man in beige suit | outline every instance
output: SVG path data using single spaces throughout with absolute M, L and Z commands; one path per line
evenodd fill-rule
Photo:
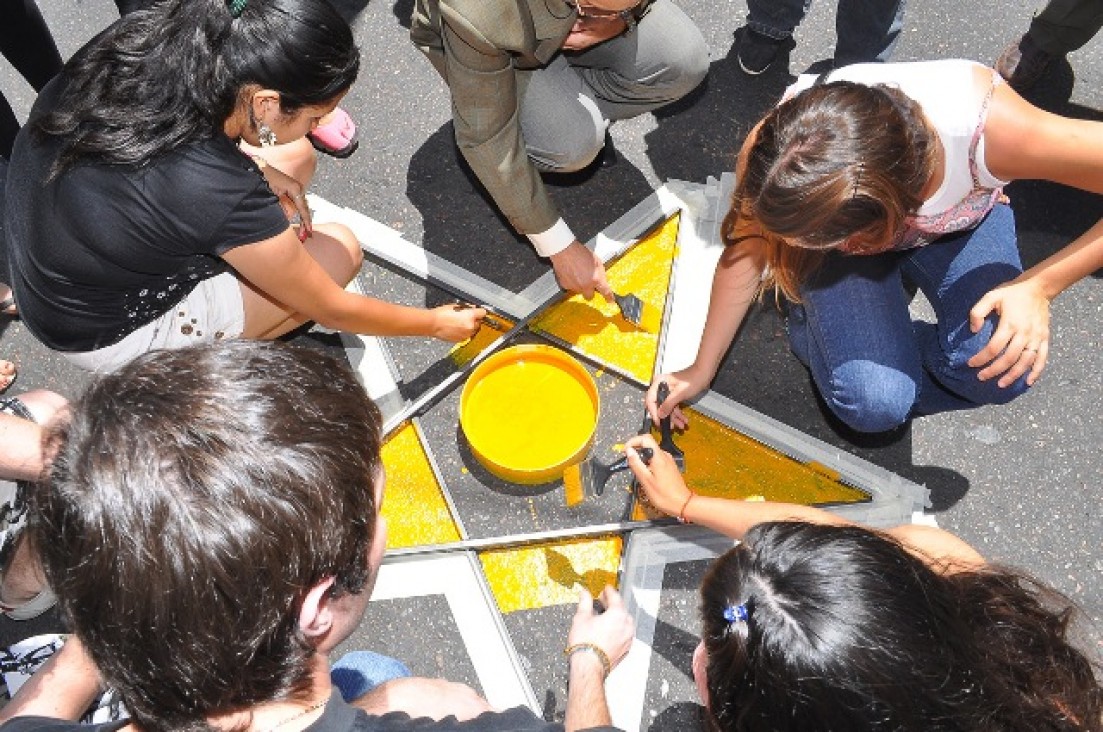
M 708 69 L 708 51 L 698 28 L 671 0 L 417 0 L 410 34 L 415 45 L 424 52 L 450 88 L 456 141 L 465 159 L 517 231 L 527 236 L 541 256 L 549 257 L 561 287 L 590 297 L 596 291 L 612 299 L 602 263 L 575 237 L 543 186 L 539 172 L 572 172 L 588 166 L 602 149 L 608 123 L 649 112 L 684 96 L 702 81 Z

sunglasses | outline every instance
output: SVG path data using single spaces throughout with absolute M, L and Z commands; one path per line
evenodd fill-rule
M 633 10 L 641 4 L 642 0 L 639 0 L 623 10 L 609 10 L 582 3 L 577 0 L 566 0 L 575 10 L 579 19 L 590 18 L 600 20 L 627 19 Z

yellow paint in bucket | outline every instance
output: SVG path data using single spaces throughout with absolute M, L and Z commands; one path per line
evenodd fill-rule
M 607 303 L 599 295 L 588 301 L 578 294 L 550 308 L 533 322 L 532 328 L 551 334 L 576 347 L 581 352 L 617 367 L 645 385 L 651 381 L 658 345 L 658 327 L 653 327 L 650 333 L 625 322 L 616 303 Z M 679 216 L 675 214 L 662 226 L 636 244 L 622 257 L 607 268 L 607 278 L 613 290 L 620 293 L 633 293 L 644 302 L 649 312 L 662 313 L 665 303 L 678 234 Z
M 606 585 L 615 586 L 621 556 L 622 542 L 619 535 L 594 539 L 582 539 L 483 552 L 480 557 L 488 584 L 501 612 L 506 613 L 578 602 L 578 587 L 584 587 L 596 597 Z
M 492 355 L 475 368 L 464 387 L 461 397 L 460 420 L 463 431 L 476 458 L 491 473 L 507 481 L 524 484 L 544 483 L 560 478 L 566 466 L 578 460 L 590 448 L 599 413 L 599 396 L 592 377 L 580 363 L 562 350 L 542 344 L 513 346 Z
M 431 466 L 428 456 L 412 423 L 406 423 L 385 440 L 382 450 L 382 458 L 386 474 L 386 483 L 382 512 L 388 523 L 388 548 L 394 548 L 447 543 L 459 541 L 461 537 Z

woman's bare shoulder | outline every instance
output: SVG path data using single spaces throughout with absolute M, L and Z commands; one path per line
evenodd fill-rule
M 965 571 L 978 569 L 988 564 L 983 556 L 969 544 L 953 534 L 940 528 L 922 525 L 911 524 L 897 527 L 884 532 L 897 540 L 913 554 L 919 557 L 932 566 L 938 566 L 947 571 Z

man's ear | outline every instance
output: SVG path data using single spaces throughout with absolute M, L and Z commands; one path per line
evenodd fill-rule
M 335 581 L 335 577 L 328 577 L 312 587 L 305 595 L 300 609 L 299 620 L 299 627 L 303 634 L 308 638 L 314 639 L 323 637 L 329 632 L 333 625 L 332 597 L 330 593 Z

